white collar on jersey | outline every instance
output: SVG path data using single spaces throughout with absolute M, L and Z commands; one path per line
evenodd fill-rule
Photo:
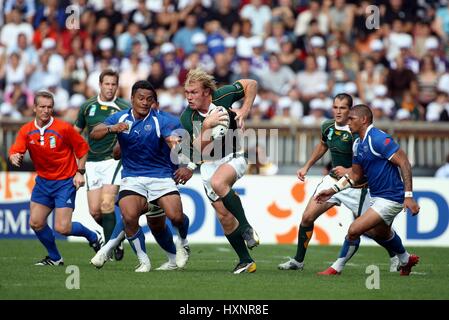
M 38 126 L 36 119 L 34 121 L 35 127 L 39 130 L 40 134 L 40 140 L 39 138 L 40 145 L 44 145 L 44 138 L 45 130 L 49 127 L 51 126 L 54 121 L 54 119 L 55 118 L 51 117 L 49 122 L 44 126 L 42 128 Z
M 350 130 L 349 125 L 341 126 L 339 126 L 336 122 L 334 123 L 335 129 L 343 131 L 347 131 L 350 132 Z
M 198 110 L 198 112 L 202 117 L 206 117 L 208 112 L 212 109 L 215 107 L 217 107 L 212 103 L 211 103 L 208 108 L 208 111 L 207 113 L 203 113 Z
M 35 118 L 34 123 L 36 127 L 40 132 L 41 135 L 43 135 L 46 129 L 51 126 L 54 121 L 54 118 L 52 117 L 50 117 L 50 121 L 44 126 L 42 128 L 38 126 L 36 119 Z
M 134 123 L 136 121 L 133 111 L 133 110 L 131 107 L 130 112 L 131 116 L 133 120 Z M 150 109 L 149 113 L 147 115 L 144 119 L 141 120 L 144 121 L 150 116 L 151 112 L 154 109 Z M 158 113 L 159 113 L 159 110 L 155 111 Z
M 365 135 L 363 141 L 365 140 L 368 135 L 368 132 L 374 127 L 373 124 L 371 124 L 367 127 L 367 131 L 366 129 Z
M 97 101 L 101 104 L 107 106 L 113 107 L 117 107 L 117 105 L 115 103 L 116 97 L 114 97 L 114 99 L 110 101 L 103 101 L 100 99 L 100 95 L 97 95 Z

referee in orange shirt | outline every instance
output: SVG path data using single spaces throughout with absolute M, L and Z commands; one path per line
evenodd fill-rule
M 89 147 L 80 134 L 76 132 L 70 124 L 52 117 L 54 102 L 53 94 L 45 91 L 40 91 L 35 95 L 33 111 L 36 115 L 34 120 L 22 126 L 18 133 L 15 143 L 11 147 L 9 153 L 9 159 L 13 165 L 20 167 L 25 153 L 27 149 L 37 172 L 36 183 L 31 195 L 30 208 L 30 226 L 35 232 L 38 238 L 48 251 L 48 255 L 35 265 L 63 265 L 63 259 L 56 246 L 55 239 L 53 232 L 47 223 L 47 218 L 53 209 L 55 209 L 55 230 L 59 233 L 66 236 L 81 236 L 86 238 L 92 248 L 96 251 L 100 249 L 102 242 L 100 234 L 90 230 L 80 223 L 71 221 L 74 208 L 77 189 L 85 184 L 84 174 L 85 170 L 85 164 Z

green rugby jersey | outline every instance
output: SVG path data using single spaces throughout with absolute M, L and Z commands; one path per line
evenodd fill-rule
M 244 90 L 242 85 L 240 82 L 236 82 L 231 85 L 226 85 L 218 89 L 212 93 L 212 103 L 217 106 L 222 106 L 229 110 L 234 102 L 238 101 L 244 97 Z M 180 121 L 185 130 L 190 134 L 190 139 L 191 143 L 197 138 L 200 133 L 205 116 L 201 115 L 197 110 L 192 110 L 189 105 L 181 115 Z M 234 140 L 231 147 L 226 148 L 225 144 L 226 136 L 213 142 L 215 147 L 221 145 L 223 157 L 229 154 L 237 152 L 240 148 Z M 230 116 L 230 123 L 229 128 L 230 130 L 237 129 L 237 123 L 235 119 L 235 113 L 231 112 L 228 112 Z M 209 160 L 202 155 L 200 160 Z M 194 126 L 194 122 L 200 123 L 200 126 Z M 214 160 L 218 160 L 213 157 L 213 150 L 210 155 Z
M 86 133 L 89 146 L 89 151 L 87 161 L 100 161 L 114 158 L 113 157 L 112 152 L 117 139 L 115 134 L 106 135 L 102 140 L 92 140 L 89 135 L 95 126 L 101 123 L 103 123 L 106 118 L 111 115 L 122 110 L 129 109 L 130 107 L 129 103 L 125 100 L 117 97 L 114 101 L 108 102 L 99 101 L 98 96 L 95 96 L 86 101 L 80 108 L 77 120 L 76 120 L 75 125 L 79 128 L 83 130 L 87 128 Z
M 323 122 L 321 126 L 321 141 L 327 145 L 331 154 L 332 167 L 342 166 L 349 169 L 352 165 L 352 146 L 355 139 L 350 131 L 348 126 L 342 127 L 336 127 L 335 120 L 331 119 Z

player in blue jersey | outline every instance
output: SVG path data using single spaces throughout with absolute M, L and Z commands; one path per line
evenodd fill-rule
M 419 263 L 419 256 L 407 253 L 399 237 L 391 228 L 394 218 L 405 209 L 409 209 L 413 215 L 418 214 L 420 207 L 413 198 L 412 187 L 412 177 L 411 166 L 405 153 L 389 135 L 373 126 L 373 114 L 367 105 L 356 105 L 351 110 L 349 117 L 349 125 L 352 133 L 357 133 L 360 137 L 354 142 L 353 151 L 353 160 L 351 172 L 343 177 L 331 188 L 322 191 L 314 198 L 321 203 L 326 201 L 334 194 L 350 187 L 367 176 L 371 199 L 370 206 L 365 213 L 351 224 L 345 239 L 344 248 L 340 255 L 347 262 L 357 250 L 360 242 L 360 236 L 369 231 L 377 235 L 377 239 L 382 239 L 383 246 L 396 253 L 400 261 L 400 275 L 409 275 L 412 267 Z
M 171 146 L 179 138 L 173 135 L 174 131 L 181 128 L 179 121 L 176 117 L 163 116 L 152 107 L 157 101 L 156 92 L 148 81 L 138 81 L 133 85 L 131 97 L 132 105 L 131 109 L 115 113 L 106 119 L 104 123 L 97 125 L 90 135 L 92 139 L 101 139 L 107 134 L 116 133 L 121 148 L 123 169 L 119 195 L 119 204 L 125 226 L 125 234 L 140 262 L 135 272 L 148 272 L 152 267 L 146 251 L 144 234 L 138 224 L 139 216 L 149 210 L 147 202 L 155 204 L 163 209 L 182 239 L 186 239 L 189 224 L 188 217 L 183 214 L 180 195 L 173 176 L 173 168 L 170 160 L 170 149 L 167 145 Z

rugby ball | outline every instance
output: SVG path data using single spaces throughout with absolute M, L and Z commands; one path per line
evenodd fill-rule
M 230 119 L 228 111 L 222 106 L 215 106 L 211 107 L 207 115 L 210 115 L 211 113 L 218 112 L 223 112 L 226 114 L 227 118 L 226 125 L 222 124 L 219 124 L 212 128 L 212 132 L 211 135 L 214 140 L 224 136 L 227 132 L 229 128 Z

